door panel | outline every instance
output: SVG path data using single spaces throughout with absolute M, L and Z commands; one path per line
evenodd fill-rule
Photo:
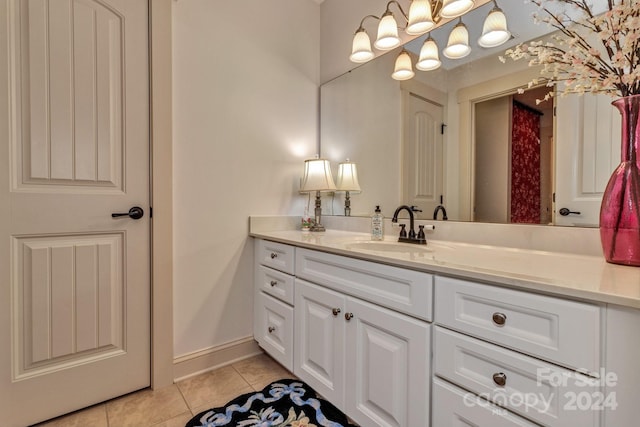
M 599 222 L 599 211 L 603 193 L 609 178 L 620 162 L 621 128 L 619 112 L 611 104 L 611 98 L 606 95 L 585 94 L 581 96 L 573 95 L 557 98 L 557 113 L 556 122 L 560 124 L 557 129 L 555 223 L 559 225 L 576 225 L 597 226 Z M 560 208 L 567 208 L 571 211 L 581 213 L 562 216 L 558 214 Z
M 34 423 L 148 386 L 150 365 L 149 319 L 150 309 L 148 79 L 147 0 L 0 0 L 0 82 L 0 98 L 10 101 L 0 109 L 0 207 L 0 349 L 0 426 L 10 426 Z M 146 216 L 139 220 L 111 218 L 111 212 L 125 212 L 135 205 L 143 207 Z
M 441 129 L 443 122 L 443 107 L 431 102 L 412 92 L 406 92 L 408 110 L 405 114 L 405 126 L 403 162 L 404 178 L 403 190 L 404 194 L 403 200 L 406 204 L 418 206 L 423 212 L 417 214 L 419 218 L 431 218 L 436 206 L 440 204 L 440 197 L 443 193 L 443 140 Z

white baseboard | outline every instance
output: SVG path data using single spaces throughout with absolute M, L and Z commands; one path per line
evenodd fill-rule
M 219 368 L 262 353 L 262 351 L 253 337 L 247 337 L 235 341 L 201 350 L 175 358 L 173 362 L 174 378 L 174 382 L 178 381 L 209 371 Z

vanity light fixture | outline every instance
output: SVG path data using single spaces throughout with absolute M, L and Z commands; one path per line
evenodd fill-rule
M 449 35 L 447 46 L 443 50 L 443 55 L 450 59 L 460 59 L 470 54 L 471 48 L 469 45 L 469 34 L 467 28 L 460 18 L 458 23 Z
M 416 68 L 423 71 L 428 71 L 437 69 L 441 66 L 441 62 L 439 58 L 439 54 L 437 45 L 434 40 L 430 35 L 425 41 L 421 49 L 419 59 L 416 64 Z
M 442 54 L 451 59 L 462 59 L 471 52 L 468 30 L 462 21 L 461 17 L 473 9 L 475 5 L 475 0 L 411 0 L 408 15 L 397 0 L 390 0 L 387 4 L 385 11 L 381 16 L 369 15 L 364 17 L 354 35 L 350 60 L 356 63 L 365 63 L 375 57 L 370 38 L 364 27 L 365 21 L 369 19 L 378 20 L 377 37 L 373 45 L 378 50 L 384 51 L 392 49 L 400 45 L 402 41 L 398 31 L 398 24 L 390 6 L 395 4 L 406 24 L 401 29 L 410 36 L 421 35 L 430 31 L 444 19 L 460 18 L 459 22 L 450 33 L 447 45 Z M 494 6 L 484 21 L 483 32 L 477 43 L 482 47 L 487 48 L 500 46 L 512 37 L 508 30 L 506 17 L 498 5 L 496 0 L 492 0 Z M 433 38 L 429 36 L 422 47 L 416 68 L 423 71 L 435 70 L 441 66 L 437 46 Z M 392 76 L 395 80 L 407 80 L 414 76 L 409 55 L 404 49 L 397 58 Z
M 404 80 L 408 80 L 414 77 L 415 73 L 413 70 L 411 57 L 407 51 L 403 49 L 399 56 L 397 58 L 395 62 L 394 72 L 392 74 L 392 78 L 400 81 Z
M 314 232 L 325 231 L 325 227 L 321 223 L 321 197 L 320 193 L 326 191 L 336 191 L 336 186 L 333 179 L 329 160 L 321 159 L 316 156 L 316 158 L 305 160 L 304 172 L 300 192 L 307 193 L 314 191 L 316 192 L 315 205 L 315 221 L 309 230 Z
M 400 45 L 402 41 L 398 32 L 398 24 L 390 6 L 395 5 L 399 10 L 401 16 L 407 25 L 402 28 L 407 35 L 420 35 L 429 31 L 444 18 L 453 18 L 461 16 L 473 8 L 476 0 L 411 0 L 408 15 L 398 1 L 390 0 L 387 4 L 385 11 L 380 17 L 373 15 L 368 15 L 364 17 L 354 35 L 350 60 L 357 63 L 366 62 L 374 57 L 369 36 L 364 27 L 365 21 L 370 18 L 378 21 L 377 37 L 374 43 L 376 49 L 384 51 L 392 49 Z
M 356 164 L 347 159 L 346 161 L 339 164 L 336 186 L 338 191 L 345 191 L 345 216 L 351 216 L 350 199 L 350 191 L 361 191 L 358 179 Z
M 502 45 L 511 38 L 511 34 L 507 28 L 507 22 L 505 14 L 498 6 L 496 0 L 493 0 L 494 7 L 490 12 L 484 22 L 482 36 L 479 38 L 478 43 L 481 47 L 488 48 L 496 47 Z

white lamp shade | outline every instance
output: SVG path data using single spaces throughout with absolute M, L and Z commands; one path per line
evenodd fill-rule
M 330 191 L 337 190 L 333 179 L 329 160 L 324 159 L 310 159 L 305 161 L 304 174 L 300 191 L 302 192 L 319 191 Z
M 346 161 L 348 162 L 340 163 L 338 169 L 337 182 L 336 184 L 337 190 L 346 191 L 360 191 L 361 189 L 359 184 L 358 179 L 356 164 L 352 162 Z
M 413 0 L 410 6 L 407 29 L 405 30 L 408 35 L 418 35 L 423 34 L 433 28 L 435 24 L 433 20 L 431 5 L 430 0 Z
M 488 15 L 484 22 L 482 35 L 478 41 L 479 45 L 486 48 L 496 47 L 501 45 L 508 41 L 511 35 L 507 28 L 507 22 L 506 17 L 501 9 L 496 6 Z
M 416 65 L 416 68 L 423 71 L 429 71 L 437 69 L 441 66 L 441 61 L 439 60 L 439 56 L 437 44 L 433 38 L 429 37 L 424 43 L 421 49 L 419 59 Z
M 474 0 L 444 0 L 442 8 L 439 13 L 442 18 L 453 18 L 461 16 L 472 9 L 474 5 Z
M 444 56 L 450 59 L 459 59 L 468 55 L 471 51 L 469 44 L 469 35 L 466 27 L 461 21 L 453 29 L 449 36 L 447 47 L 443 51 Z
M 400 44 L 401 40 L 398 35 L 398 30 L 397 23 L 392 13 L 385 14 L 380 21 L 378 28 L 377 38 L 374 44 L 375 47 L 380 50 L 389 50 L 394 48 Z
M 396 80 L 407 80 L 413 78 L 415 74 L 412 67 L 411 57 L 409 55 L 404 49 L 400 54 L 396 60 L 393 75 L 392 73 L 392 78 Z
M 356 32 L 354 36 L 352 48 L 352 52 L 350 56 L 350 61 L 357 63 L 363 63 L 373 59 L 374 55 L 371 46 L 370 38 L 364 29 L 361 29 Z

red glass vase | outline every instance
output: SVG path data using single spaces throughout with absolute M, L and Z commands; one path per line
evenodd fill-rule
M 618 99 L 612 103 L 620 112 L 622 116 L 622 144 L 621 162 L 612 175 L 604 192 L 600 213 L 600 233 L 603 251 L 606 261 L 611 263 L 635 266 L 640 266 L 640 125 L 640 95 L 633 95 Z

